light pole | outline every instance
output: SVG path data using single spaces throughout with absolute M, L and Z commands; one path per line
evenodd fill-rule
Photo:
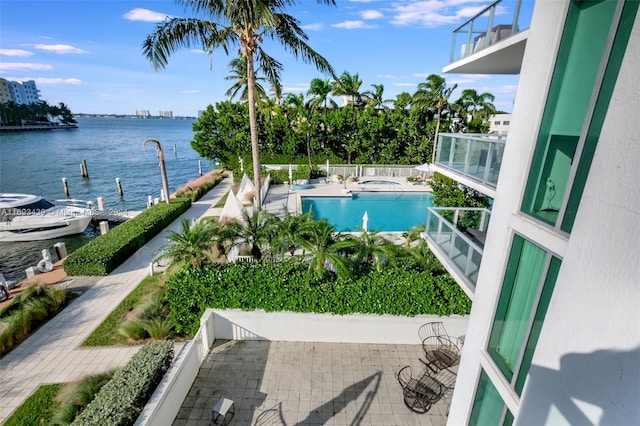
M 167 204 L 170 204 L 169 197 L 169 188 L 168 181 L 166 173 L 164 157 L 162 147 L 159 141 L 155 139 L 146 139 L 143 143 L 143 150 L 148 142 L 157 144 L 156 150 L 159 161 L 160 170 L 161 172 L 164 195 L 164 197 Z

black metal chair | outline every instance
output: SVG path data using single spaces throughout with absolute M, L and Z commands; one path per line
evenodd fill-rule
M 411 410 L 417 413 L 423 414 L 429 411 L 432 405 L 441 399 L 444 395 L 446 390 L 442 384 L 430 377 L 426 371 L 419 376 L 414 377 L 412 373 L 411 366 L 405 366 L 397 373 L 397 379 L 403 390 L 403 399 L 406 406 Z
M 441 370 L 452 367 L 458 364 L 460 359 L 460 350 L 450 337 L 446 336 L 432 336 L 422 340 L 422 345 L 425 356 L 425 361 L 422 362 L 434 373 L 437 373 Z

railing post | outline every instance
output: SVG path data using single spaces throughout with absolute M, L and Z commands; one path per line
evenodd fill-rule
M 489 147 L 486 160 L 485 161 L 483 179 L 484 182 L 489 182 L 490 171 L 491 173 L 490 167 L 492 163 L 493 153 L 494 143 L 490 142 L 489 143 Z
M 464 275 L 468 278 L 470 279 L 472 260 L 473 251 L 474 251 L 472 246 L 470 244 L 468 247 L 467 254 L 467 258 L 465 264 L 465 270 Z
M 471 139 L 467 139 L 466 142 L 466 148 L 464 164 L 464 172 L 465 174 L 469 174 L 470 165 L 471 149 L 471 143 L 472 143 Z
M 453 225 L 457 227 L 457 225 L 459 217 L 459 211 L 457 208 L 454 212 L 454 216 Z
M 493 26 L 493 22 L 495 13 L 495 7 L 496 9 L 495 2 L 491 7 L 489 11 L 488 30 L 487 28 L 485 48 L 486 47 L 488 47 L 493 44 L 491 38 Z M 497 34 L 496 37 L 497 39 Z
M 486 216 L 486 210 L 482 210 L 480 226 L 479 230 L 484 232 L 485 228 Z
M 521 6 L 521 0 L 517 0 L 516 3 L 512 25 L 511 30 L 511 35 L 515 34 L 515 33 L 519 32 L 518 23 L 519 14 Z
M 452 137 L 451 140 L 449 157 L 448 166 L 449 168 L 453 168 L 453 162 L 455 150 L 455 147 L 457 143 L 457 137 Z

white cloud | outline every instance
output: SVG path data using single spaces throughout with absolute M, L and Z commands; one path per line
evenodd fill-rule
M 396 83 L 391 83 L 395 86 L 406 87 L 413 87 L 418 85 L 416 83 L 402 82 L 398 82 Z
M 394 14 L 391 23 L 398 26 L 419 25 L 429 27 L 459 23 L 465 19 L 475 15 L 486 7 L 486 3 L 476 0 L 460 0 L 446 1 L 424 0 L 415 0 L 410 2 L 396 3 L 391 7 Z M 500 11 L 496 10 L 499 15 Z
M 446 81 L 448 85 L 449 84 L 451 85 L 454 84 L 463 85 L 470 84 L 475 82 L 475 80 L 467 78 L 459 78 L 455 79 L 451 79 Z
M 438 73 L 430 72 L 426 73 L 416 73 L 412 74 L 412 77 L 425 78 L 432 74 L 436 74 L 439 75 Z
M 358 20 L 353 21 L 349 20 L 343 22 L 331 25 L 332 27 L 351 30 L 349 29 L 368 29 L 375 28 L 375 26 L 369 25 L 364 23 L 364 21 Z
M 39 70 L 37 71 L 44 70 L 50 70 L 54 68 L 49 64 L 31 63 L 0 63 L 0 71 L 4 71 L 13 70 L 11 71 L 20 70 L 32 70 L 30 71 Z
M 0 55 L 8 56 L 13 57 L 24 57 L 33 55 L 33 52 L 28 51 L 20 49 L 0 49 Z
M 292 85 L 294 86 L 285 86 L 282 88 L 282 92 L 285 93 L 304 92 L 308 91 L 308 85 L 304 86 L 298 86 Z
M 75 78 L 37 78 L 31 77 L 11 78 L 7 77 L 7 80 L 20 81 L 26 81 L 33 80 L 39 85 L 81 85 L 86 84 L 86 82 Z
M 319 31 L 323 29 L 324 27 L 322 23 L 312 23 L 314 24 L 301 25 L 302 29 L 310 31 Z
M 362 19 L 369 20 L 378 19 L 383 17 L 382 13 L 376 10 L 365 10 L 360 12 L 360 17 L 361 15 Z
M 503 85 L 505 86 L 495 87 L 487 87 L 487 86 L 479 88 L 475 90 L 479 93 L 487 92 L 493 94 L 510 94 L 515 93 L 517 89 L 517 85 Z
M 375 1 L 373 0 L 349 0 L 349 2 L 360 3 L 369 3 Z
M 375 76 L 379 78 L 392 79 L 397 79 L 401 77 L 395 75 L 389 74 L 379 74 Z
M 188 90 L 184 90 L 180 91 L 180 93 L 189 94 L 196 94 L 201 92 L 199 90 L 191 89 L 186 89 Z
M 60 44 L 36 44 L 34 47 L 37 49 L 55 53 L 60 54 L 84 54 L 90 52 L 75 47 L 70 45 Z
M 156 22 L 161 22 L 170 17 L 171 16 L 163 13 L 157 12 L 147 9 L 140 8 L 136 8 L 131 10 L 123 15 L 124 18 L 133 21 Z

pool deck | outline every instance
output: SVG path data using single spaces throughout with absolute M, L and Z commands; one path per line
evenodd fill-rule
M 301 210 L 300 198 L 305 196 L 314 197 L 330 196 L 334 197 L 338 196 L 351 197 L 353 193 L 366 192 L 431 192 L 431 188 L 426 183 L 415 183 L 407 182 L 405 178 L 381 177 L 370 176 L 360 178 L 360 182 L 347 182 L 345 192 L 345 185 L 342 183 L 335 183 L 321 179 L 314 179 L 310 181 L 314 188 L 296 190 L 292 189 L 290 185 L 272 185 L 264 202 L 264 206 L 266 210 L 280 217 L 284 217 L 285 205 L 288 212 L 295 212 L 299 213 Z M 370 180 L 380 180 L 396 182 L 398 184 L 372 184 L 364 185 L 360 183 L 365 182 Z

